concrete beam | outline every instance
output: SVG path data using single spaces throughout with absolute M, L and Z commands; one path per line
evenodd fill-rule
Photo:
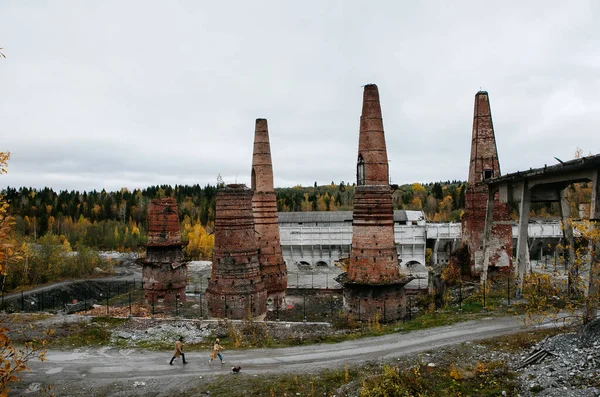
M 528 266 L 528 242 L 527 244 L 528 233 L 529 213 L 531 205 L 531 198 L 530 191 L 528 187 L 528 181 L 524 179 L 521 195 L 519 213 L 518 233 L 517 242 L 517 260 L 518 282 L 518 296 L 522 295 L 523 282 L 525 271 Z
M 596 169 L 594 175 L 592 179 L 592 192 L 590 214 L 590 220 L 596 220 L 596 221 L 600 220 L 600 186 L 599 179 L 600 171 Z

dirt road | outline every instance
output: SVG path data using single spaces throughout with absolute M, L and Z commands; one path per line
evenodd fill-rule
M 15 390 L 11 395 L 27 395 L 25 389 L 36 390 L 45 385 L 54 385 L 55 396 L 171 396 L 192 388 L 214 376 L 230 375 L 232 365 L 240 365 L 244 368 L 239 376 L 250 376 L 275 372 L 304 373 L 325 368 L 375 361 L 393 360 L 402 355 L 434 349 L 443 346 L 519 332 L 526 330 L 521 317 L 500 317 L 485 319 L 425 330 L 394 334 L 333 344 L 324 344 L 275 349 L 260 349 L 240 351 L 226 350 L 225 355 L 226 364 L 222 366 L 217 363 L 208 366 L 208 353 L 191 352 L 187 354 L 188 364 L 183 366 L 180 360 L 173 365 L 168 365 L 172 352 L 157 352 L 109 348 L 76 349 L 72 351 L 49 351 L 45 362 L 30 362 L 31 371 L 25 374 L 19 391 Z

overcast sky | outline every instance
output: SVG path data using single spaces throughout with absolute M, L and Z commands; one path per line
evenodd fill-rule
M 0 46 L 7 59 L 0 60 L 0 151 L 10 151 L 9 173 L 0 177 L 0 186 L 52 187 L 56 190 L 115 190 L 161 184 L 215 184 L 219 173 L 226 183 L 250 183 L 255 118 L 268 118 L 275 187 L 346 182 L 354 183 L 363 85 L 373 82 L 379 86 L 392 182 L 396 184 L 467 179 L 475 93 L 481 88 L 489 93 L 502 174 L 556 163 L 554 156 L 569 161 L 578 147 L 586 153 L 600 153 L 600 2 L 596 1 L 259 1 L 46 1 L 4 0 L 0 2 Z

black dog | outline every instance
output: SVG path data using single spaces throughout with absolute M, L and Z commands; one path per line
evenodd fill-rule
M 240 372 L 241 368 L 241 366 L 236 366 L 232 367 L 232 372 L 237 374 L 238 373 Z

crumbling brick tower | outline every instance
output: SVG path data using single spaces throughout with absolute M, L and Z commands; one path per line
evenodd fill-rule
M 400 273 L 394 237 L 392 194 L 389 184 L 388 163 L 382 117 L 377 85 L 369 84 L 364 87 L 363 106 L 360 127 L 357 169 L 357 183 L 354 200 L 352 245 L 350 259 L 346 276 L 343 280 L 344 308 L 347 313 L 352 313 L 355 318 L 361 320 L 368 320 L 378 316 L 381 321 L 393 321 L 405 316 L 405 285 L 410 279 Z
M 235 184 L 219 189 L 216 198 L 215 227 L 215 241 L 211 276 L 206 293 L 209 315 L 214 318 L 242 319 L 246 318 L 263 319 L 266 313 L 267 291 L 260 275 L 258 248 L 255 236 L 255 228 L 252 207 L 252 191 L 244 185 Z
M 167 303 L 186 300 L 185 290 L 187 283 L 187 268 L 183 254 L 178 214 L 176 198 L 171 197 L 165 197 L 152 200 L 148 209 L 148 241 L 146 245 L 146 255 L 143 265 L 142 274 L 145 298 L 148 302 Z
M 468 185 L 465 194 L 465 212 L 462 218 L 462 244 L 468 246 L 471 257 L 470 270 L 472 276 L 479 274 L 483 265 L 483 250 L 484 232 L 488 192 L 488 187 L 483 180 L 501 175 L 496 143 L 488 94 L 484 91 L 480 91 L 475 96 L 474 115 L 470 159 Z M 490 241 L 490 266 L 500 267 L 511 266 L 512 246 L 512 225 L 506 204 L 500 203 L 496 194 L 494 205 L 493 223 Z
M 253 191 L 252 202 L 252 208 L 254 217 L 256 236 L 259 252 L 260 273 L 267 291 L 267 308 L 271 310 L 285 308 L 285 294 L 287 287 L 287 271 L 281 250 L 276 195 L 274 190 L 273 175 L 267 119 L 256 119 L 251 179 L 251 187 Z

